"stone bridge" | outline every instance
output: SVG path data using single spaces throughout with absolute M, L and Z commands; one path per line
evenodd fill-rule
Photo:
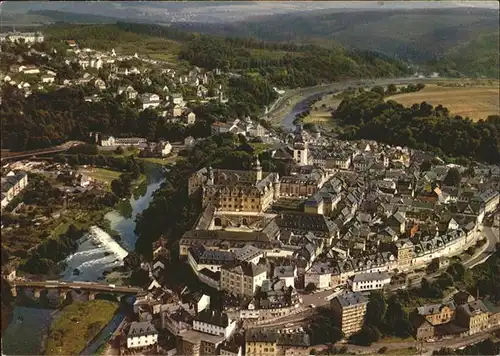
M 73 290 L 87 292 L 90 300 L 93 300 L 98 293 L 121 295 L 130 295 L 145 292 L 142 288 L 126 286 L 116 286 L 112 284 L 106 284 L 90 282 L 73 282 L 51 281 L 35 281 L 15 279 L 10 281 L 12 295 L 17 297 L 17 289 L 32 289 L 35 298 L 39 298 L 42 291 L 45 290 L 58 290 L 61 297 L 66 298 L 68 292 Z

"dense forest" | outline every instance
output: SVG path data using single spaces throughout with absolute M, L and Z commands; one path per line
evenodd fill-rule
M 356 11 L 322 10 L 278 15 L 229 23 L 180 23 L 172 25 L 175 27 L 207 34 L 226 36 L 253 37 L 264 41 L 291 41 L 304 44 L 310 43 L 327 46 L 337 43 L 350 48 L 377 51 L 392 57 L 401 58 L 449 75 L 489 76 L 497 79 L 499 71 L 498 44 L 498 9 L 451 8 L 449 9 L 396 9 Z
M 491 116 L 486 120 L 480 120 L 474 123 L 471 119 L 451 115 L 448 109 L 440 105 L 434 107 L 424 102 L 410 107 L 406 107 L 392 100 L 385 102 L 381 94 L 372 91 L 344 99 L 333 114 L 333 118 L 343 127 L 342 137 L 346 139 L 370 139 L 394 145 L 399 145 L 426 150 L 431 150 L 445 156 L 466 157 L 492 163 L 500 163 L 500 116 Z

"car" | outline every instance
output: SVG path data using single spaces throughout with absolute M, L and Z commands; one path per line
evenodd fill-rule
M 295 324 L 291 323 L 288 323 L 284 326 L 288 328 L 289 327 L 293 326 Z
M 316 306 L 314 304 L 310 304 L 309 307 L 311 308 L 315 308 Z

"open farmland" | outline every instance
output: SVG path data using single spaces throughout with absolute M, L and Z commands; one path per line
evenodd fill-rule
M 498 115 L 500 110 L 499 101 L 499 90 L 498 86 L 453 87 L 440 86 L 432 84 L 428 84 L 422 91 L 411 93 L 399 94 L 386 98 L 386 100 L 394 100 L 406 106 L 410 106 L 416 103 L 420 103 L 424 101 L 434 106 L 441 104 L 449 109 L 451 113 L 476 120 L 485 119 L 491 115 Z

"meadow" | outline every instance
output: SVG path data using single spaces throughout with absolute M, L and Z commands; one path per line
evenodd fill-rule
M 448 108 L 452 114 L 468 117 L 475 121 L 486 118 L 491 115 L 498 115 L 500 110 L 499 101 L 499 90 L 498 86 L 481 86 L 463 87 L 439 86 L 436 84 L 428 84 L 424 89 L 418 92 L 401 94 L 394 95 L 386 98 L 386 100 L 394 100 L 406 106 L 410 106 L 416 103 L 420 103 L 424 101 L 434 106 L 441 105 Z

